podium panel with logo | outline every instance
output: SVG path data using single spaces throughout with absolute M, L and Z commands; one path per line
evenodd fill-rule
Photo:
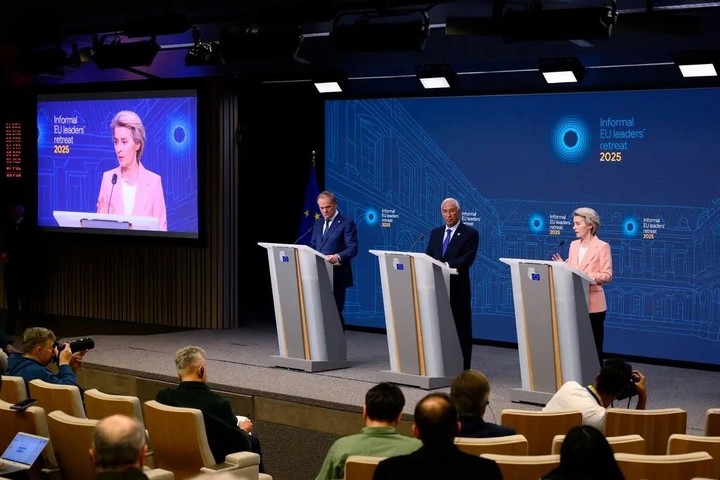
M 545 404 L 566 381 L 574 380 L 584 385 L 592 384 L 600 368 L 588 313 L 587 300 L 589 285 L 596 282 L 584 273 L 563 262 L 505 258 L 499 260 L 511 267 L 511 273 L 522 387 L 510 391 L 510 401 Z
M 267 250 L 273 296 L 279 348 L 279 355 L 272 357 L 275 366 L 303 370 L 309 372 L 323 371 L 349 367 L 347 359 L 345 338 L 336 304 L 333 296 L 332 267 L 325 259 L 325 255 L 305 245 L 266 243 L 257 243 Z

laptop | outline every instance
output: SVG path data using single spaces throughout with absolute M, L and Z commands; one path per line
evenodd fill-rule
M 26 470 L 30 469 L 49 441 L 48 438 L 21 432 L 18 432 L 0 458 L 1 465 L 0 466 L 0 475 Z

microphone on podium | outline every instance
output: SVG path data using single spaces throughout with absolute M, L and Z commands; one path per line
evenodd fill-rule
M 314 226 L 315 225 L 311 225 L 310 228 L 297 238 L 293 243 L 294 244 L 296 244 L 302 239 L 306 236 L 313 230 Z
M 567 240 L 563 239 L 559 241 L 558 242 L 558 243 L 552 247 L 546 256 L 552 258 L 552 254 L 553 254 L 555 250 L 562 246 L 567 242 L 565 241 Z
M 419 236 L 408 249 L 408 251 L 411 251 L 418 243 L 424 239 L 424 235 L 422 234 L 419 235 Z
M 118 175 L 114 172 L 111 181 L 112 185 L 111 190 L 108 201 L 107 213 L 109 213 L 111 200 L 113 191 L 114 191 L 114 187 L 117 183 Z

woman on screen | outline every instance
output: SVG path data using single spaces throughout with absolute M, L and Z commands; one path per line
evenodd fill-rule
M 573 229 L 578 239 L 571 243 L 568 258 L 565 262 L 583 272 L 594 279 L 598 283 L 589 286 L 588 306 L 590 321 L 600 363 L 602 366 L 603 358 L 604 323 L 607 307 L 606 300 L 602 284 L 612 281 L 612 259 L 610 245 L 597 237 L 597 232 L 600 226 L 600 220 L 596 211 L 587 207 L 580 207 L 573 212 Z M 552 258 L 556 261 L 563 261 L 560 255 L 555 253 Z
M 158 221 L 158 230 L 167 231 L 167 216 L 161 177 L 145 168 L 141 162 L 146 140 L 145 129 L 139 116 L 133 111 L 119 111 L 110 123 L 115 151 L 119 166 L 103 173 L 97 204 L 97 213 L 105 213 L 155 217 Z

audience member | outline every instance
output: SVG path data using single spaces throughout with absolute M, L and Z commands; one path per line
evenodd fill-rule
M 7 368 L 8 362 L 8 357 L 6 353 L 4 351 L 0 350 L 0 375 L 4 374 Z
M 161 403 L 172 406 L 198 409 L 202 411 L 208 442 L 216 463 L 223 463 L 227 454 L 242 451 L 252 451 L 261 455 L 260 472 L 264 471 L 259 440 L 252 435 L 253 425 L 252 421 L 246 418 L 241 422 L 233 412 L 229 401 L 217 393 L 210 390 L 207 385 L 208 377 L 207 357 L 203 349 L 196 346 L 188 346 L 178 350 L 175 356 L 175 363 L 179 378 L 181 382 L 177 387 L 161 390 L 157 395 L 156 400 Z
M 516 434 L 515 430 L 510 428 L 501 426 L 494 423 L 485 422 L 483 418 L 486 408 L 489 403 L 490 383 L 486 376 L 479 371 L 470 369 L 463 372 L 454 379 L 451 386 L 450 396 L 458 412 L 458 417 L 461 424 L 459 436 L 464 437 L 485 438 L 506 436 Z
M 421 447 L 422 443 L 418 439 L 398 434 L 395 428 L 400 422 L 405 401 L 402 391 L 395 385 L 388 383 L 381 383 L 371 388 L 366 394 L 363 415 L 365 426 L 360 433 L 338 439 L 330 448 L 316 480 L 340 480 L 344 478 L 345 468 L 345 462 L 348 456 L 354 455 L 381 456 L 385 457 L 411 453 Z
M 21 354 L 22 352 L 15 347 L 12 339 L 4 330 L 0 329 L 0 347 L 2 351 L 8 354 L 17 353 Z
M 23 355 L 15 354 L 10 355 L 6 374 L 14 376 L 20 376 L 24 379 L 29 393 L 29 381 L 39 379 L 49 383 L 79 386 L 77 382 L 76 372 L 82 365 L 84 356 L 87 350 L 73 354 L 68 343 L 64 343 L 62 350 L 55 346 L 56 340 L 55 334 L 49 329 L 42 327 L 32 327 L 25 330 L 23 336 Z M 58 372 L 54 373 L 46 367 L 57 358 Z
M 602 432 L 591 426 L 585 425 L 571 428 L 564 439 L 561 449 L 559 466 L 544 476 L 542 480 L 625 480 L 609 444 Z
M 638 397 L 636 408 L 642 410 L 646 408 L 647 392 L 645 376 L 637 370 L 633 370 L 630 364 L 620 357 L 606 360 L 595 380 L 595 384 L 584 387 L 575 381 L 566 382 L 554 395 L 543 409 L 542 412 L 551 412 L 567 410 L 578 410 L 582 412 L 583 424 L 592 426 L 604 433 L 606 408 L 625 393 L 632 386 Z
M 96 425 L 93 444 L 89 452 L 96 474 L 96 480 L 136 480 L 149 478 L 142 472 L 144 461 L 147 450 L 144 427 L 138 420 L 124 415 L 117 414 L 105 418 Z
M 422 441 L 423 446 L 413 453 L 389 458 L 380 462 L 372 479 L 377 480 L 391 479 L 396 480 L 410 479 L 414 480 L 456 478 L 471 478 L 485 480 L 502 479 L 502 474 L 498 466 L 494 461 L 462 452 L 453 442 L 461 426 L 457 420 L 457 411 L 448 394 L 435 393 L 425 396 L 415 407 L 413 431 L 414 435 Z

